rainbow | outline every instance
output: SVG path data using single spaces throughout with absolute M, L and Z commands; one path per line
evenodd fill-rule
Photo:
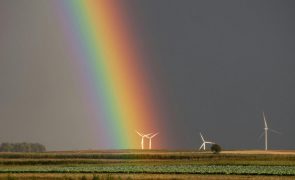
M 136 46 L 137 40 L 132 31 L 131 25 L 120 1 L 112 0 L 70 0 L 66 1 L 57 1 L 55 7 L 59 9 L 58 12 L 62 25 L 63 33 L 66 37 L 69 51 L 75 65 L 75 70 L 79 75 L 79 80 L 83 95 L 83 102 L 89 114 L 89 119 L 94 125 L 97 132 L 97 139 L 98 143 L 101 148 L 116 148 L 120 149 L 140 147 L 140 137 L 133 131 L 138 130 L 145 133 L 159 131 L 161 126 L 159 121 L 161 120 L 156 102 L 150 87 L 148 71 L 144 65 L 143 59 L 144 55 L 140 49 Z M 156 144 L 156 148 L 161 148 Z

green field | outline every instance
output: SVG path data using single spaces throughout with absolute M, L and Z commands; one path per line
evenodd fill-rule
M 186 151 L 164 151 L 118 150 L 111 150 L 109 151 L 85 151 L 34 153 L 0 153 L 0 178 L 5 179 L 17 179 L 19 178 L 36 179 L 116 179 L 192 179 L 196 178 L 201 179 L 242 179 L 246 178 L 255 179 L 295 179 L 295 152 L 281 152 L 277 151 L 265 153 L 262 151 L 247 151 L 237 152 L 233 151 L 223 152 L 219 154 L 213 154 L 210 152 Z

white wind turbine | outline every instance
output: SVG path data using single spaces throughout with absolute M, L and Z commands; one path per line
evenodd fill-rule
M 269 130 L 275 133 L 280 134 L 280 133 L 272 129 L 269 129 L 266 121 L 265 114 L 263 111 L 264 128 L 264 133 L 261 134 L 260 137 L 263 135 L 265 136 L 265 150 L 268 150 L 268 130 Z
M 134 131 L 140 136 L 141 136 L 142 140 L 141 138 L 141 148 L 144 149 L 144 138 L 146 138 L 153 133 L 145 134 L 145 135 L 141 133 L 137 132 L 139 131 Z
M 151 135 L 147 135 L 147 137 L 149 140 L 149 149 L 152 149 L 152 140 L 151 142 L 152 138 L 153 138 L 160 133 L 156 133 L 152 135 L 150 136 Z
M 206 149 L 206 144 L 214 144 L 214 142 L 205 141 L 201 133 L 200 134 L 201 138 L 203 142 L 199 149 L 200 151 L 202 148 L 202 146 L 205 151 Z

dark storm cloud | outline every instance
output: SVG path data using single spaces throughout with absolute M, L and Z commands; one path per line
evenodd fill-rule
M 290 143 L 295 134 L 291 128 L 294 124 L 295 115 L 294 111 L 295 99 L 293 93 L 295 89 L 295 53 L 294 49 L 295 43 L 294 2 L 290 1 L 132 1 L 132 6 L 136 7 L 133 16 L 145 40 L 146 45 L 152 54 L 150 60 L 155 76 L 154 80 L 160 90 L 165 97 L 168 114 L 167 124 L 174 124 L 166 128 L 168 129 L 172 147 L 185 147 L 190 148 L 198 145 L 199 141 L 198 132 L 202 131 L 208 138 L 216 141 L 228 148 L 258 148 L 263 147 L 263 141 L 257 141 L 259 134 L 263 131 L 262 111 L 266 112 L 270 126 L 284 133 L 279 136 L 272 134 L 270 143 L 273 148 L 295 148 L 294 144 Z
M 262 111 L 265 111 L 270 127 L 283 133 L 280 135 L 270 134 L 269 148 L 294 148 L 293 138 L 295 137 L 294 125 L 295 113 L 294 109 L 295 105 L 295 28 L 294 13 L 295 3 L 291 1 L 231 1 L 159 0 L 139 1 L 125 0 L 128 13 L 132 20 L 137 34 L 141 39 L 138 44 L 148 55 L 145 60 L 151 73 L 151 78 L 156 96 L 160 99 L 166 116 L 162 121 L 167 125 L 165 136 L 170 137 L 169 148 L 195 148 L 200 145 L 199 130 L 210 140 L 214 140 L 225 148 L 263 148 L 263 141 L 258 141 L 258 137 L 263 130 Z M 45 144 L 51 149 L 95 148 L 95 139 L 91 133 L 82 133 L 92 125 L 80 120 L 86 118 L 86 113 L 80 105 L 79 93 L 74 90 L 77 85 L 74 78 L 75 74 L 66 63 L 71 61 L 63 49 L 65 45 L 60 39 L 61 33 L 57 31 L 55 19 L 46 1 L 32 0 L 28 1 L 2 0 L 0 4 L 0 86 L 0 141 L 38 141 Z

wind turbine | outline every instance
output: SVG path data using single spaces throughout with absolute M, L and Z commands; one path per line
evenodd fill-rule
M 205 151 L 206 149 L 206 144 L 214 144 L 214 142 L 205 141 L 205 140 L 202 135 L 200 132 L 200 135 L 203 142 L 199 149 L 200 151 L 202 148 L 202 146 Z
M 268 128 L 267 122 L 265 117 L 265 113 L 263 112 L 264 127 L 264 133 L 260 136 L 264 135 L 265 137 L 265 150 L 268 150 L 268 130 L 269 130 L 275 133 L 280 134 L 280 133 L 274 130 Z
M 141 148 L 144 149 L 144 138 L 152 134 L 153 133 L 145 134 L 145 135 L 141 133 L 138 132 L 138 131 L 134 131 L 140 136 L 141 136 L 142 140 L 141 138 Z
M 152 147 L 152 141 L 151 141 L 153 137 L 154 137 L 160 133 L 156 133 L 150 136 L 148 134 L 147 137 L 149 140 L 149 149 L 153 148 Z

